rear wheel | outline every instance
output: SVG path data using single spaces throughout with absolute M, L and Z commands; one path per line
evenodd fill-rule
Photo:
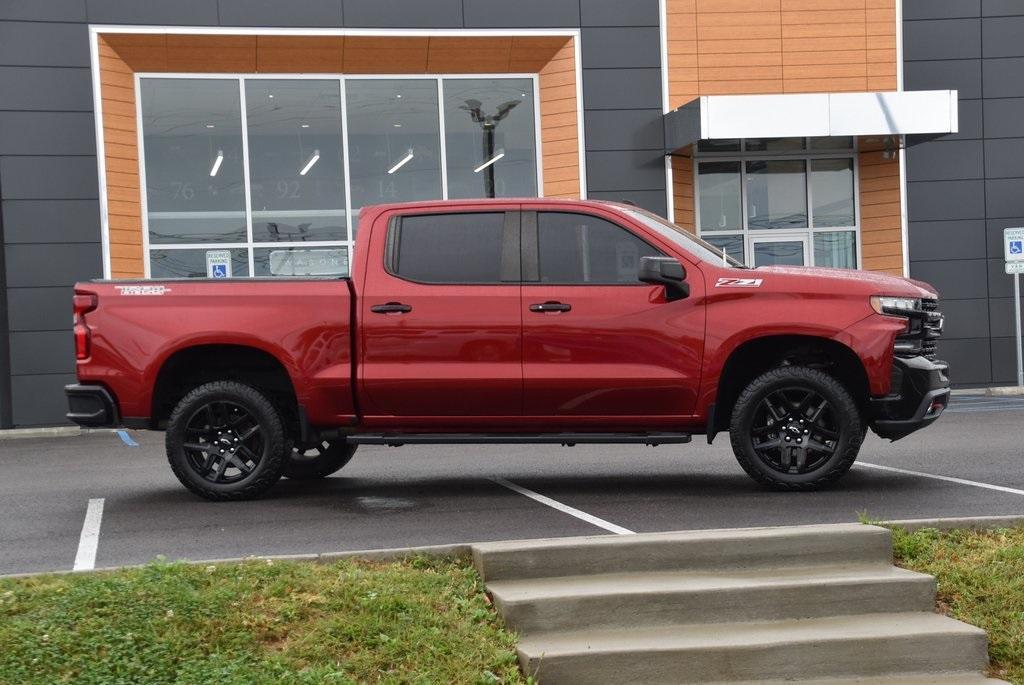
M 166 432 L 166 448 L 170 466 L 181 483 L 193 492 L 209 500 L 235 500 L 255 498 L 263 494 L 281 477 L 284 464 L 286 441 L 281 417 L 267 398 L 255 388 L 236 382 L 220 381 L 203 385 L 188 393 L 177 405 L 171 415 Z
M 306 447 L 295 446 L 284 466 L 283 474 L 293 480 L 307 480 L 324 478 L 336 472 L 345 466 L 352 458 L 358 445 L 349 445 L 343 440 L 321 441 L 322 442 Z
M 730 428 L 730 437 L 735 456 L 748 475 L 758 482 L 787 490 L 810 490 L 835 481 L 848 471 L 856 459 L 865 434 L 864 426 L 856 403 L 846 388 L 834 378 L 819 370 L 796 366 L 785 366 L 768 371 L 752 381 L 739 397 L 733 410 Z

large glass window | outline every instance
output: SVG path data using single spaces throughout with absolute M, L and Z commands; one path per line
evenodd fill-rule
M 148 235 L 147 272 L 152 277 L 218 277 L 347 275 L 360 208 L 376 203 L 437 199 L 537 195 L 539 154 L 536 130 L 536 78 L 343 77 L 269 78 L 254 76 L 223 78 L 145 76 L 140 79 L 142 157 L 145 176 L 145 229 Z
M 565 284 L 637 284 L 640 257 L 660 255 L 657 250 L 628 231 L 613 223 L 590 215 L 555 212 L 540 212 L 538 216 L 539 277 L 541 282 Z
M 456 198 L 533 196 L 537 194 L 537 161 L 535 139 L 534 97 L 531 79 L 444 79 L 445 142 L 446 146 L 449 197 Z
M 698 231 L 701 237 L 748 264 L 784 263 L 853 268 L 858 267 L 857 244 L 858 220 L 855 196 L 855 152 L 852 137 L 798 138 L 701 141 L 696 147 L 695 171 Z
M 341 118 L 340 85 L 337 80 L 250 80 L 245 83 L 253 242 L 343 241 L 347 239 L 344 188 L 344 172 Z
M 141 84 L 143 141 L 145 152 L 146 205 L 151 244 L 245 242 L 246 236 L 245 188 L 243 169 L 243 146 L 239 86 L 237 80 L 219 79 L 192 79 L 154 80 L 144 79 Z
M 441 154 L 437 80 L 367 80 L 351 79 L 346 82 L 351 184 L 354 210 L 377 203 L 434 199 L 442 196 Z

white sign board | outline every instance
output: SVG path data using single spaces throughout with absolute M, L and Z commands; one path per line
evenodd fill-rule
M 222 279 L 231 278 L 232 274 L 231 263 L 231 250 L 213 250 L 206 252 L 207 277 L 214 279 Z
M 348 273 L 347 249 L 284 249 L 272 251 L 269 256 L 269 266 L 271 274 L 275 276 L 342 276 Z
M 1005 264 L 1005 274 L 1024 274 L 1024 261 L 1007 261 Z
M 1007 262 L 1020 261 L 1024 261 L 1024 228 L 1004 228 L 1004 247 L 1005 259 Z M 1013 273 L 1008 270 L 1007 273 Z

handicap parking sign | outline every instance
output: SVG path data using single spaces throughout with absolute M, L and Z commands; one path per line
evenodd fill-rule
M 1004 249 L 1006 262 L 1024 262 L 1024 227 L 1004 228 Z
M 1019 255 L 1024 254 L 1024 240 L 1012 240 L 1009 244 L 1009 253 L 1012 255 Z
M 212 250 L 206 252 L 207 277 L 214 279 L 227 279 L 232 277 L 231 266 L 231 250 Z

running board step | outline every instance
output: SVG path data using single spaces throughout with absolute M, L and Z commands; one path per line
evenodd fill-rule
M 351 444 L 397 446 L 406 445 L 480 444 L 560 444 L 568 446 L 579 444 L 641 444 L 652 445 L 689 443 L 692 435 L 684 433 L 646 433 L 636 434 L 614 433 L 565 433 L 543 434 L 455 434 L 427 433 L 425 434 L 358 434 L 346 436 L 346 442 Z

